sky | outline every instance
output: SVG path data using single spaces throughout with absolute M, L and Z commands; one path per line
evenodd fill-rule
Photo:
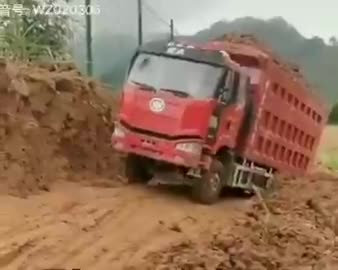
M 330 36 L 338 36 L 338 4 L 337 0 L 285 0 L 281 1 L 271 0 L 142 0 L 144 3 L 143 11 L 145 31 L 167 31 L 168 26 L 164 23 L 173 18 L 175 21 L 176 28 L 180 34 L 191 34 L 208 27 L 215 22 L 221 20 L 232 20 L 241 17 L 250 16 L 264 19 L 268 19 L 272 17 L 281 16 L 298 29 L 304 36 L 308 37 L 319 36 L 327 40 Z M 97 31 L 135 33 L 136 29 L 137 0 L 93 0 L 93 5 L 100 5 L 101 14 L 94 16 L 94 27 Z

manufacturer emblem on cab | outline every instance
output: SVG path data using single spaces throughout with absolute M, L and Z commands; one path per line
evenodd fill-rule
M 156 113 L 158 113 L 164 111 L 164 110 L 166 106 L 166 105 L 163 99 L 159 98 L 154 98 L 150 100 L 149 105 L 150 110 Z

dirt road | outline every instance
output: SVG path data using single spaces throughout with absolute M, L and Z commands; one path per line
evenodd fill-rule
M 243 240 L 261 236 L 260 227 L 252 221 L 252 217 L 260 216 L 256 200 L 246 200 L 227 197 L 213 207 L 200 205 L 190 202 L 185 189 L 148 187 L 140 185 L 127 186 L 118 182 L 110 187 L 86 186 L 82 184 L 56 181 L 50 188 L 50 192 L 29 196 L 25 199 L 2 195 L 0 199 L 0 269 L 19 270 L 48 269 L 52 268 L 112 269 L 233 269 L 231 268 L 203 267 L 208 262 L 218 266 L 228 258 L 220 248 L 220 241 L 225 246 L 229 235 Z M 271 204 L 276 206 L 277 219 L 283 229 L 278 239 L 279 244 L 287 242 L 300 253 L 307 249 L 313 256 L 330 248 L 330 244 L 321 244 L 314 248 L 305 240 L 321 241 L 326 238 L 333 240 L 331 231 L 322 224 L 324 219 L 306 206 L 310 198 L 316 203 L 330 203 L 328 209 L 336 207 L 338 202 L 333 195 L 338 188 L 337 181 L 332 181 L 325 175 L 317 175 L 308 182 L 304 179 L 294 185 L 289 180 L 285 185 L 278 200 Z M 273 243 L 263 245 L 258 242 L 255 250 L 264 247 L 264 254 L 274 249 Z M 250 268 L 232 268 L 235 269 L 290 269 L 279 267 L 277 263 L 274 267 Z M 291 251 L 290 262 L 293 254 L 300 255 L 295 251 Z M 296 231 L 297 238 L 292 238 Z
M 288 270 L 337 269 L 338 255 L 338 201 L 336 197 L 338 190 L 337 173 L 318 173 L 302 179 L 282 179 L 279 195 L 263 203 L 256 199 L 249 200 L 227 197 L 212 207 L 202 206 L 191 202 L 186 190 L 125 185 L 121 176 L 121 164 L 110 146 L 110 138 L 117 102 L 111 95 L 95 82 L 80 76 L 76 70 L 49 70 L 0 62 L 0 270 L 35 270 L 57 268 L 70 269 L 75 268 L 109 270 L 131 269 L 144 270 L 184 269 L 225 270 Z M 336 147 L 337 128 L 326 131 L 322 148 L 324 152 Z
M 22 199 L 6 196 L 0 196 L 0 268 L 13 270 L 28 269 L 60 268 L 103 269 L 123 269 L 129 265 L 136 265 L 148 252 L 156 251 L 186 239 L 192 239 L 210 237 L 213 232 L 226 228 L 238 214 L 248 207 L 249 201 L 225 200 L 214 207 L 206 207 L 191 203 L 187 198 L 184 190 L 162 189 L 140 186 L 132 186 L 112 188 L 84 187 L 76 184 L 60 183 L 53 187 L 51 192 Z

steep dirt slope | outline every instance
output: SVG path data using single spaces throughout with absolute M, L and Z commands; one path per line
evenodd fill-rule
M 111 153 L 110 140 L 115 104 L 104 89 L 94 81 L 81 77 L 75 69 L 51 71 L 37 67 L 18 65 L 2 62 L 0 68 L 0 192 L 6 193 L 11 192 L 16 195 L 26 195 L 41 190 L 48 190 L 50 184 L 61 179 L 68 179 L 80 181 L 87 181 L 93 178 L 113 178 L 118 170 L 115 156 Z

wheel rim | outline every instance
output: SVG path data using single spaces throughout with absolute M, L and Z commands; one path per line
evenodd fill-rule
M 213 173 L 209 180 L 210 181 L 210 185 L 211 189 L 215 192 L 216 191 L 218 191 L 221 180 L 220 175 L 218 173 L 214 173 L 214 175 Z

